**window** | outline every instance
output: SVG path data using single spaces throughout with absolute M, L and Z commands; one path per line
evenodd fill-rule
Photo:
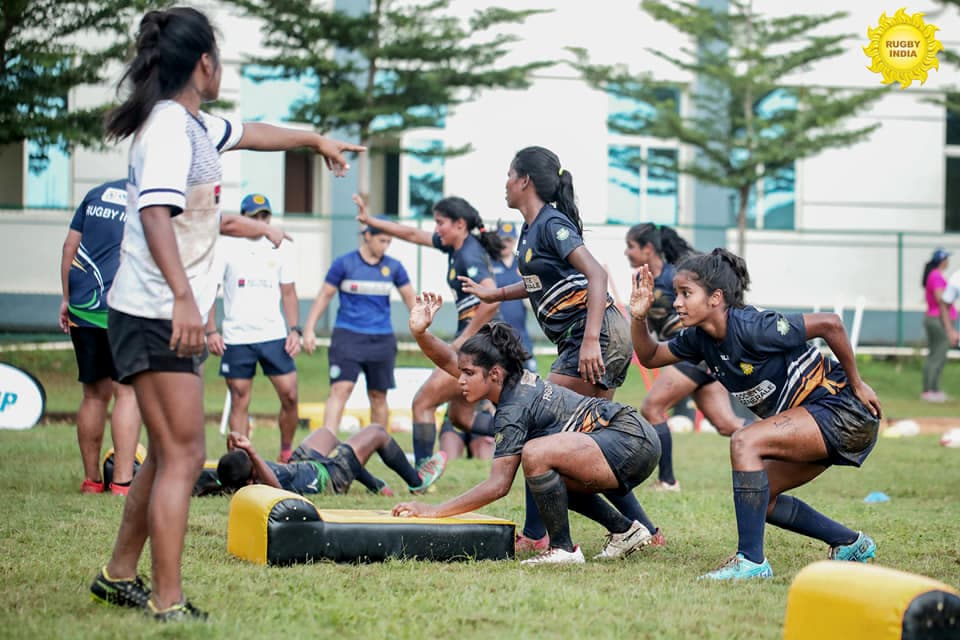
M 408 191 L 407 210 L 403 212 L 403 217 L 431 217 L 433 205 L 443 196 L 443 184 L 444 162 L 443 157 L 437 154 L 443 150 L 443 143 L 437 140 L 413 140 L 406 145 L 407 151 L 404 155 Z
M 951 157 L 949 155 L 946 159 L 946 183 L 945 206 L 945 231 L 950 232 L 960 231 L 960 155 Z
M 71 185 L 70 176 L 70 158 L 67 153 L 55 147 L 47 147 L 47 154 L 49 161 L 42 165 L 31 162 L 26 177 L 26 197 L 25 206 L 41 208 L 69 208 L 71 204 L 70 189 Z M 38 155 L 39 149 L 36 144 L 30 141 L 27 145 L 27 153 L 31 156 Z

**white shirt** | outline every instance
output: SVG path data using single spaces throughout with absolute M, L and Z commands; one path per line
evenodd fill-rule
M 295 256 L 291 244 L 285 241 L 276 249 L 267 238 L 252 239 L 227 237 L 221 237 L 217 245 L 217 269 L 218 279 L 223 285 L 225 315 L 222 334 L 226 345 L 259 343 L 286 338 L 288 331 L 282 311 L 280 285 L 295 282 Z
M 125 313 L 145 318 L 172 319 L 173 293 L 151 254 L 144 235 L 140 212 L 145 207 L 168 206 L 174 211 L 172 221 L 180 257 L 201 315 L 205 318 L 215 298 L 218 283 L 211 273 L 216 241 L 219 236 L 221 167 L 219 154 L 235 146 L 243 135 L 243 125 L 201 112 L 198 119 L 177 102 L 165 100 L 158 103 L 134 137 L 129 156 L 128 176 L 127 219 L 121 249 L 120 265 L 108 298 L 109 306 Z
M 960 297 L 960 269 L 952 274 L 948 280 L 941 296 L 942 301 L 948 304 L 954 304 Z

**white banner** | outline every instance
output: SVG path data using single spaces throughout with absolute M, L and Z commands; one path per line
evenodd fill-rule
M 8 429 L 19 430 L 28 429 L 35 425 L 43 415 L 45 408 L 45 391 L 39 381 L 33 376 L 27 372 L 9 364 L 0 362 L 0 429 Z

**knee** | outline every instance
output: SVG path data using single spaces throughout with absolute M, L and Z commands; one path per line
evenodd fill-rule
M 427 395 L 417 391 L 412 404 L 412 409 L 415 414 L 427 411 L 434 410 L 435 406 L 431 399 Z
M 548 470 L 541 447 L 530 442 L 523 447 L 521 454 L 521 463 L 525 475 L 540 475 Z
M 228 385 L 232 403 L 245 405 L 248 404 L 251 396 L 252 385 L 248 386 L 242 386 Z
M 111 380 L 105 379 L 96 383 L 83 385 L 83 402 L 100 404 L 105 406 L 108 405 L 113 395 L 113 385 Z
M 739 457 L 748 453 L 752 450 L 754 446 L 753 439 L 750 435 L 747 430 L 739 429 L 731 435 L 730 447 L 731 459 L 735 460 Z
M 278 395 L 283 410 L 288 411 L 295 409 L 298 403 L 298 390 L 296 385 L 294 385 L 289 388 L 282 390 Z
M 371 433 L 370 437 L 375 440 L 377 444 L 385 444 L 391 437 L 384 427 L 379 424 L 372 424 L 365 428 L 365 431 Z
M 643 401 L 641 407 L 641 415 L 652 424 L 662 423 L 666 418 L 666 408 L 662 402 L 649 395 Z

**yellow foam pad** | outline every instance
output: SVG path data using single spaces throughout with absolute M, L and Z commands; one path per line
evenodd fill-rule
M 950 600 L 960 595 L 953 587 L 927 577 L 868 564 L 834 561 L 822 561 L 810 565 L 797 574 L 788 593 L 783 640 L 901 640 L 912 636 L 904 633 L 905 613 L 923 597 L 928 595 L 942 602 L 931 604 L 930 613 L 935 617 L 944 610 L 943 598 Z M 913 606 L 909 618 L 918 615 L 917 606 Z M 952 624 L 946 618 L 941 622 Z
M 409 523 L 430 524 L 496 524 L 514 526 L 513 522 L 504 519 L 471 512 L 455 516 L 440 518 L 412 517 L 397 517 L 392 515 L 390 511 L 385 510 L 318 509 L 318 512 L 322 521 L 334 523 L 367 524 L 397 524 L 403 522 Z
M 309 501 L 297 494 L 264 485 L 251 485 L 238 490 L 231 499 L 228 520 L 227 550 L 230 554 L 257 564 L 267 564 L 268 531 L 271 514 L 279 503 L 289 501 L 294 509 L 298 507 L 303 510 L 305 519 L 313 516 L 313 520 L 318 519 L 316 509 Z

